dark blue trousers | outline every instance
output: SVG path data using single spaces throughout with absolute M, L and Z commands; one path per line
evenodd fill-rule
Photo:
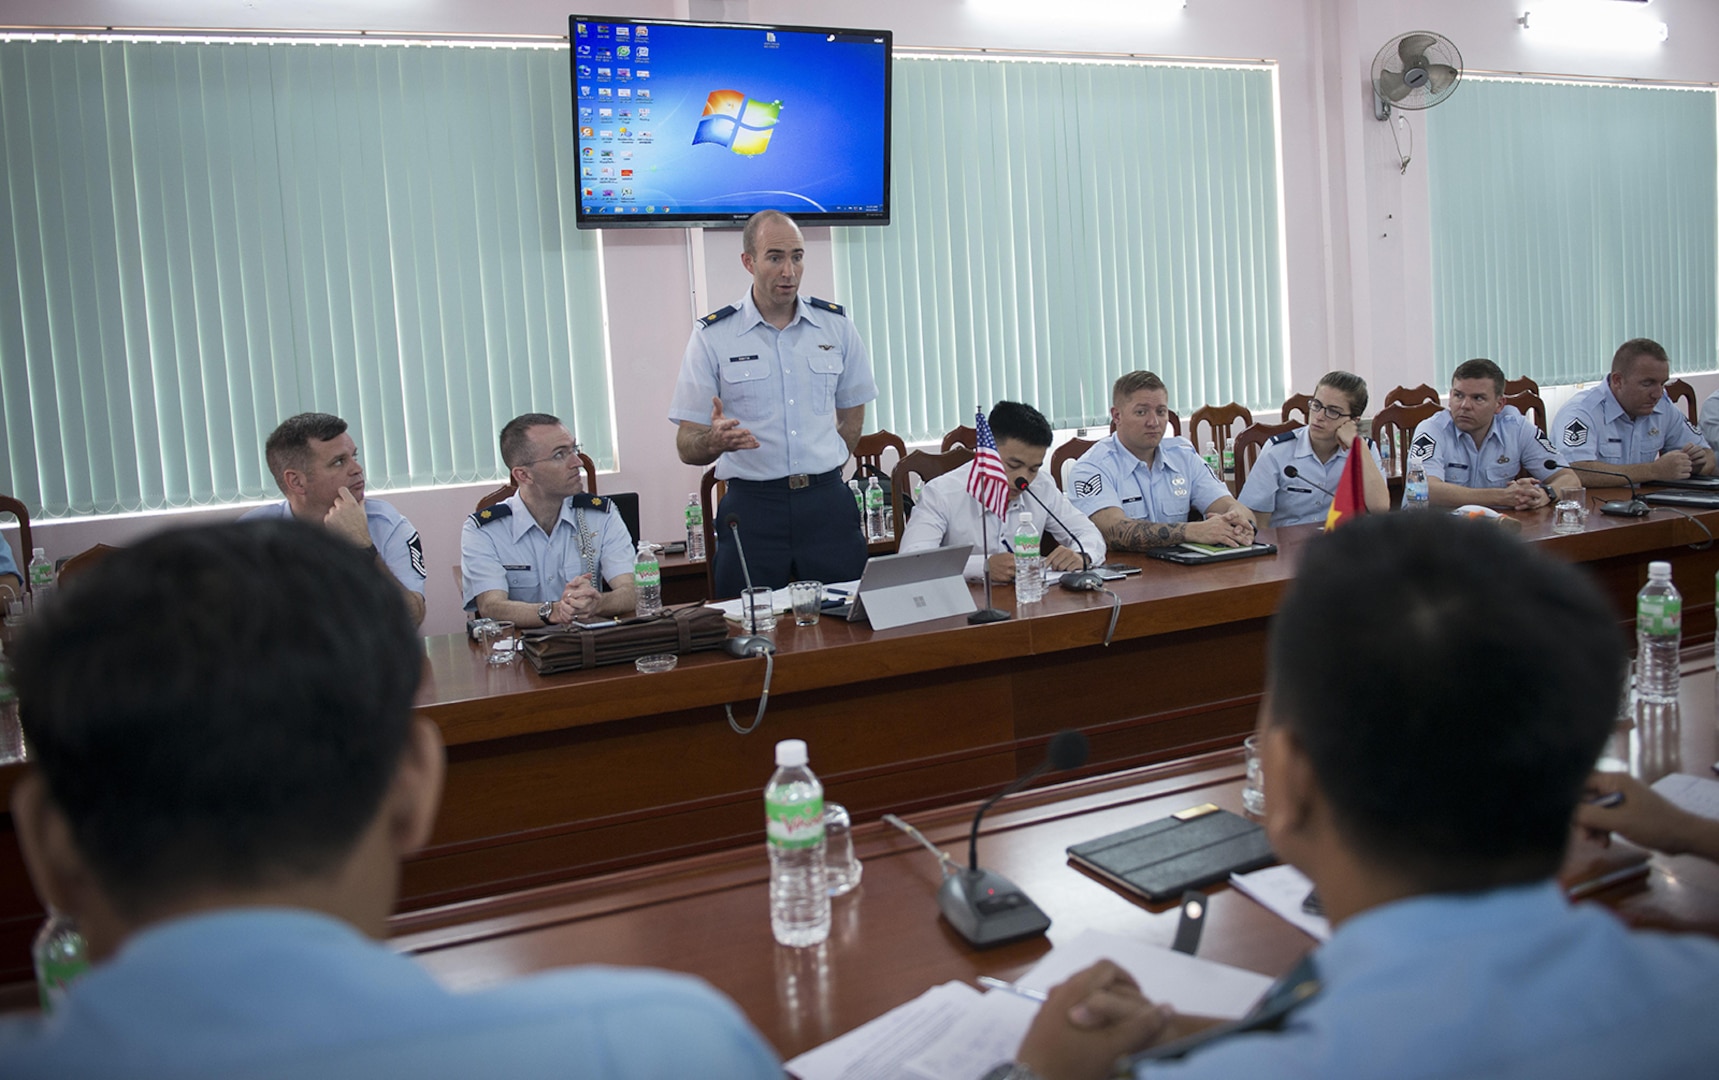
M 860 513 L 850 489 L 842 482 L 839 469 L 813 478 L 809 487 L 791 490 L 786 480 L 758 481 L 731 480 L 716 512 L 715 586 L 719 598 L 737 597 L 746 585 L 731 530 L 724 524 L 728 514 L 735 513 L 754 586 L 780 588 L 795 580 L 816 580 L 827 583 L 858 579 L 868 556 Z

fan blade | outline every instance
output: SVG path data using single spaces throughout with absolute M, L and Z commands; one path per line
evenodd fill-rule
M 1435 95 L 1441 94 L 1455 83 L 1459 78 L 1461 73 L 1459 69 L 1448 65 L 1438 64 L 1429 64 L 1427 68 L 1431 93 Z
M 1406 68 L 1425 65 L 1424 56 L 1427 49 L 1436 44 L 1438 40 L 1435 36 L 1428 34 L 1411 34 L 1404 37 L 1398 47 L 1398 53 Z
M 1411 90 L 1404 81 L 1400 73 L 1388 69 L 1381 71 L 1377 79 L 1377 88 L 1382 97 L 1393 103 L 1399 103 L 1409 95 Z

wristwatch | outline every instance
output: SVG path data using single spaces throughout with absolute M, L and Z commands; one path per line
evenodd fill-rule
M 537 614 L 540 621 L 546 625 L 551 625 L 551 618 L 555 605 L 555 601 L 549 601 L 540 604 L 537 610 Z

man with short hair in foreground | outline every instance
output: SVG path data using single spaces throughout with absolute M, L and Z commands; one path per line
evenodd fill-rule
M 330 532 L 287 520 L 170 531 L 108 557 L 36 614 L 15 653 L 14 677 L 36 768 L 17 783 L 10 808 L 37 895 L 78 920 L 95 963 L 48 1016 L 0 1020 L 0 1072 L 9 1077 L 545 1077 L 780 1076 L 773 1055 L 731 1004 L 699 981 L 669 973 L 592 968 L 542 975 L 475 993 L 451 994 L 415 963 L 379 944 L 397 895 L 400 860 L 427 840 L 439 802 L 445 759 L 437 727 L 413 712 L 423 653 L 397 586 L 374 571 L 370 557 Z
M 1626 657 L 1614 613 L 1584 574 L 1540 555 L 1493 525 L 1432 515 L 1372 515 L 1309 544 L 1295 582 L 1273 621 L 1267 698 L 1261 714 L 1268 834 L 1276 853 L 1311 877 L 1335 930 L 1331 938 L 1271 994 L 1246 1031 L 1214 1032 L 1179 1059 L 1133 1061 L 1136 1077 L 1641 1078 L 1707 1076 L 1719 1058 L 1719 941 L 1631 931 L 1603 907 L 1569 904 L 1555 880 L 1589 772 L 1611 730 Z M 1149 1002 L 1121 969 L 1101 962 L 1053 990 L 1019 1050 L 1019 1070 L 1051 1080 L 1109 1077 L 1118 1058 L 1210 1027 Z M 1559 658 L 1557 678 L 1524 678 L 1550 658 Z

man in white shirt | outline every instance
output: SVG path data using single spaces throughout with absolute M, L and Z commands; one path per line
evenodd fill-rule
M 987 417 L 1012 494 L 1007 523 L 980 505 L 967 489 L 972 463 L 927 482 L 900 541 L 901 553 L 969 543 L 975 549 L 966 566 L 966 577 L 982 581 L 987 569 L 993 582 L 1014 581 L 1014 554 L 1003 542 L 1012 536 L 1021 511 L 1028 511 L 1041 535 L 1048 531 L 1062 544 L 1045 558 L 1046 567 L 1059 572 L 1085 569 L 1080 549 L 1083 545 L 1092 565 L 1103 562 L 1106 552 L 1103 537 L 1086 516 L 1077 511 L 1047 475 L 1040 473 L 1052 440 L 1052 429 L 1043 415 L 1032 406 L 1002 400 Z M 1028 481 L 1027 493 L 1018 490 L 1021 479 Z M 1047 504 L 1061 525 L 1044 511 Z

